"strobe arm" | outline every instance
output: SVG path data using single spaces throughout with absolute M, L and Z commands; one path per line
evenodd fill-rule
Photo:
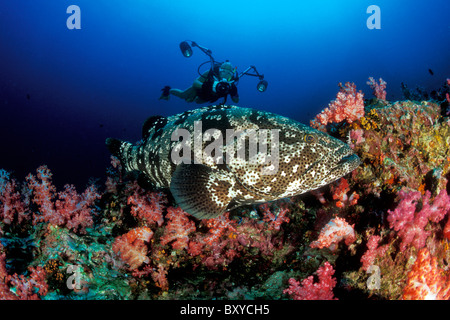
M 245 75 L 251 76 L 258 77 L 260 81 L 259 81 L 257 85 L 257 89 L 259 92 L 263 92 L 267 89 L 268 83 L 265 79 L 264 81 L 264 75 L 259 73 L 254 65 L 247 68 L 247 69 L 240 73 L 238 77 L 240 78 Z M 253 71 L 253 73 L 250 72 Z

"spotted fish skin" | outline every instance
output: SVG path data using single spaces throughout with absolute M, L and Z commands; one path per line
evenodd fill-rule
M 358 157 L 347 144 L 322 132 L 285 117 L 268 112 L 228 105 L 214 105 L 193 110 L 167 117 L 158 116 L 149 118 L 143 126 L 143 140 L 137 145 L 111 138 L 106 139 L 106 143 L 112 154 L 118 157 L 127 171 L 140 171 L 155 188 L 169 188 L 175 200 L 182 209 L 198 218 L 214 218 L 227 211 L 243 205 L 266 202 L 297 195 L 319 188 L 336 180 L 357 168 L 360 162 Z M 210 159 L 201 163 L 185 163 L 177 164 L 172 161 L 172 150 L 181 144 L 178 140 L 172 141 L 172 133 L 180 129 L 185 129 L 189 132 L 194 132 L 195 124 L 200 122 L 203 135 L 202 150 L 215 139 L 205 139 L 207 129 L 216 129 L 220 131 L 224 140 L 223 159 L 230 150 L 230 144 L 225 144 L 227 129 L 238 131 L 259 130 L 276 130 L 278 134 L 278 167 L 272 174 L 264 174 L 267 163 L 251 163 L 234 159 L 217 163 Z

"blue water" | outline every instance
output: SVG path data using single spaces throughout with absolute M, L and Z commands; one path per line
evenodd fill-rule
M 14 172 L 20 180 L 40 165 L 47 164 L 54 174 L 54 181 L 59 187 L 68 182 L 83 187 L 91 176 L 102 179 L 109 162 L 109 154 L 104 145 L 105 138 L 112 137 L 133 141 L 140 139 L 141 124 L 150 115 L 169 115 L 198 107 L 173 97 L 168 101 L 157 100 L 164 85 L 185 89 L 197 76 L 197 66 L 208 58 L 196 47 L 190 59 L 183 57 L 178 46 L 182 40 L 192 40 L 212 50 L 217 61 L 229 60 L 241 71 L 254 64 L 270 84 L 263 94 L 256 90 L 257 78 L 243 77 L 238 85 L 241 106 L 268 110 L 307 123 L 335 97 L 339 82 L 353 81 L 370 99 L 372 90 L 366 85 L 368 76 L 387 80 L 388 101 L 402 99 L 400 83 L 404 82 L 410 87 L 420 86 L 427 90 L 438 89 L 450 75 L 450 4 L 449 0 L 433 1 L 276 1 L 127 1 L 55 0 L 51 1 L 17 0 L 3 1 L 0 6 L 0 126 L 1 146 L 0 167 Z M 381 29 L 368 30 L 366 23 L 368 6 L 374 4 L 381 9 Z M 70 15 L 65 11 L 70 5 L 77 5 L 81 10 L 81 29 L 68 30 L 66 22 Z

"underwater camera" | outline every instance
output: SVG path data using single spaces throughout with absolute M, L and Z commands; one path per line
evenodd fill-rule
M 198 72 L 201 76 L 200 68 L 206 63 L 210 62 L 210 70 L 214 71 L 214 67 L 217 65 L 221 65 L 221 63 L 215 61 L 212 55 L 212 51 L 200 45 L 193 41 L 187 40 L 179 44 L 180 49 L 184 57 L 188 58 L 193 55 L 193 51 L 192 47 L 197 47 L 211 59 L 203 63 L 198 67 Z M 244 71 L 236 75 L 236 76 L 233 82 L 237 83 L 242 76 L 246 75 L 251 76 L 258 77 L 260 81 L 259 81 L 257 85 L 257 89 L 259 92 L 263 92 L 267 90 L 268 82 L 264 79 L 264 75 L 258 72 L 255 66 L 250 66 Z M 221 95 L 225 95 L 229 93 L 231 86 L 230 82 L 224 79 L 219 81 L 215 81 L 213 85 L 213 91 Z
M 229 93 L 231 89 L 231 87 L 230 83 L 226 80 L 225 79 L 220 81 L 215 81 L 212 87 L 212 90 L 218 94 L 222 96 L 223 95 L 225 95 Z

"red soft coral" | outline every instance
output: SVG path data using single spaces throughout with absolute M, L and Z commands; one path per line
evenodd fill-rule
M 331 265 L 326 261 L 323 266 L 319 267 L 316 273 L 318 277 L 318 282 L 314 283 L 314 276 L 310 276 L 302 281 L 301 283 L 292 278 L 289 279 L 289 288 L 285 289 L 282 293 L 287 293 L 295 300 L 336 300 L 332 291 L 337 282 L 333 275 L 335 271 Z
M 58 199 L 55 203 L 55 207 L 58 214 L 64 217 L 66 227 L 82 234 L 86 234 L 86 228 L 92 227 L 93 223 L 91 212 L 91 208 L 94 204 L 95 200 L 99 199 L 100 195 L 94 186 L 92 185 L 87 188 L 83 194 L 79 195 L 76 191 L 74 185 L 65 185 L 64 191 L 58 193 Z
M 167 291 L 169 288 L 169 284 L 167 278 L 167 271 L 162 264 L 158 264 L 158 265 L 157 269 L 154 269 L 151 274 L 152 279 L 155 281 L 155 285 L 160 288 L 162 289 L 160 290 Z
M 331 187 L 331 191 L 333 194 L 333 200 L 337 200 L 336 205 L 338 208 L 342 208 L 346 206 L 351 206 L 356 204 L 359 198 L 359 195 L 354 191 L 349 197 L 347 194 L 350 190 L 349 185 L 346 179 L 342 177 L 339 181 L 337 187 L 334 183 Z
M 39 214 L 33 214 L 33 224 L 36 224 L 42 221 L 48 222 L 54 225 L 63 225 L 64 221 L 64 217 L 58 214 L 55 209 L 53 201 L 55 197 L 56 187 L 52 183 L 52 174 L 46 165 L 38 167 L 36 176 L 30 174 L 25 178 L 28 184 L 28 188 L 32 190 L 33 194 L 33 198 L 32 201 L 39 207 Z
M 131 210 L 132 215 L 136 217 L 141 221 L 143 221 L 146 225 L 150 226 L 155 222 L 159 227 L 164 223 L 163 212 L 167 203 L 167 199 L 164 193 L 158 192 L 153 192 L 149 193 L 137 186 L 135 187 L 134 193 L 128 197 L 127 203 L 132 205 Z
M 209 233 L 207 237 L 206 236 L 204 240 L 209 246 L 216 242 L 220 241 L 220 238 L 226 233 L 232 233 L 236 232 L 236 222 L 229 219 L 229 213 L 227 212 L 220 217 L 206 220 L 206 224 L 209 229 Z
M 29 267 L 28 269 L 30 274 L 27 278 L 25 275 L 8 275 L 5 261 L 6 255 L 2 253 L 3 247 L 0 242 L 0 300 L 37 300 L 48 293 L 48 285 L 46 282 L 46 271 L 41 267 Z
M 188 248 L 189 239 L 188 235 L 196 230 L 195 223 L 188 218 L 188 214 L 180 208 L 169 207 L 167 210 L 167 214 L 166 216 L 169 220 L 160 241 L 161 244 L 164 245 L 174 240 L 175 240 L 172 244 L 172 248 L 177 250 L 186 249 Z
M 285 207 L 281 207 L 278 213 L 276 214 L 272 213 L 270 210 L 268 203 L 259 206 L 260 208 L 263 212 L 263 220 L 269 224 L 269 230 L 280 230 L 280 225 L 284 222 L 288 223 L 290 220 L 286 215 L 289 211 L 289 209 Z
M 8 277 L 11 287 L 15 289 L 13 290 L 20 300 L 39 300 L 40 296 L 45 296 L 48 292 L 48 285 L 46 282 L 46 273 L 43 268 L 38 266 L 38 267 L 29 267 L 30 276 L 26 277 L 23 275 L 19 275 L 15 274 Z

